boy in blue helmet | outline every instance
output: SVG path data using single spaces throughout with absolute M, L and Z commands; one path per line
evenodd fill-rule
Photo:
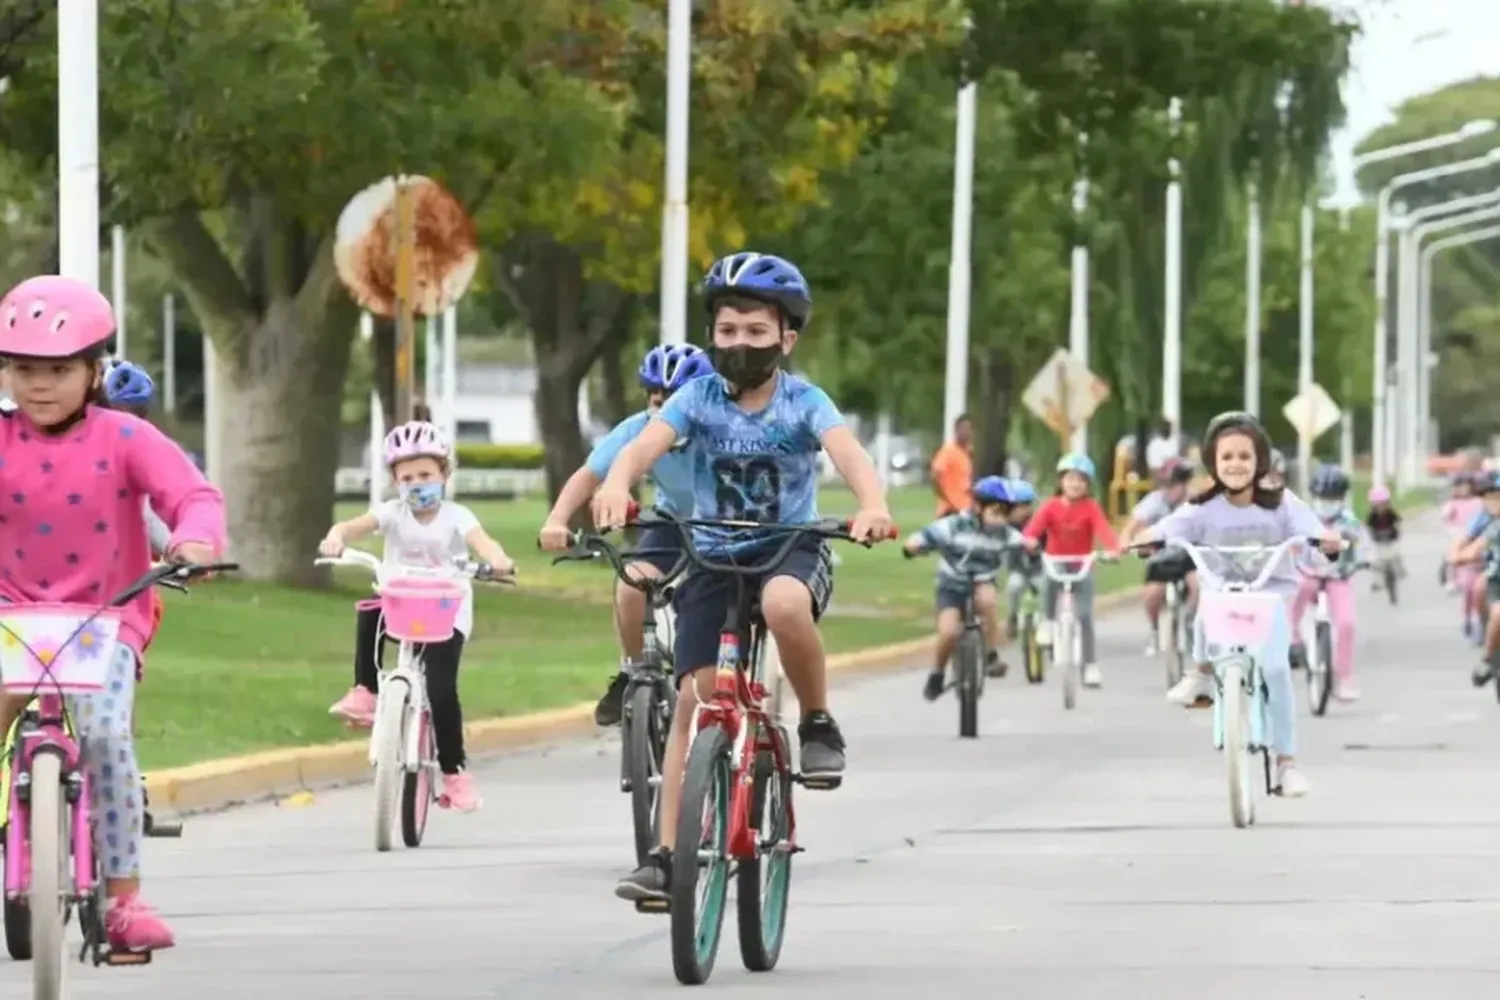
M 105 403 L 109 408 L 129 412 L 142 419 L 147 418 L 155 392 L 154 380 L 143 368 L 125 360 L 113 360 L 106 364 L 100 384 Z M 146 502 L 144 512 L 153 558 L 159 558 L 166 550 L 170 535 L 169 529 Z
M 970 579 L 974 611 L 981 623 L 988 652 L 987 674 L 1003 678 L 1007 667 L 999 658 L 1000 633 L 997 613 L 998 599 L 995 579 L 1008 560 L 1010 552 L 1020 545 L 1020 534 L 1008 524 L 1015 497 L 1010 482 L 998 476 L 986 476 L 973 485 L 971 509 L 942 517 L 910 536 L 902 548 L 907 558 L 935 550 L 940 555 L 936 578 L 937 644 L 935 665 L 925 682 L 923 696 L 933 702 L 945 691 L 946 667 L 962 635 L 964 606 L 970 599 Z
M 742 251 L 714 263 L 703 284 L 711 336 L 711 356 L 719 377 L 697 380 L 667 402 L 660 413 L 618 457 L 592 504 L 596 524 L 612 528 L 626 523 L 632 485 L 684 436 L 695 458 L 694 513 L 698 518 L 796 524 L 817 521 L 819 451 L 823 449 L 850 487 L 859 505 L 851 529 L 856 540 L 887 538 L 892 526 L 881 481 L 873 464 L 825 391 L 780 370 L 810 318 L 811 300 L 808 284 L 796 266 L 778 257 Z M 761 612 L 803 713 L 798 729 L 802 775 L 832 786 L 844 770 L 844 740 L 828 709 L 825 656 L 816 624 L 832 593 L 832 569 L 826 544 L 807 536 L 776 572 L 759 581 Z M 665 755 L 660 814 L 662 846 L 616 888 L 617 895 L 635 901 L 667 899 L 681 785 L 695 704 L 712 696 L 720 627 L 736 591 L 736 581 L 721 575 L 690 573 L 679 586 L 675 665 L 679 681 L 679 702 Z M 754 531 L 699 531 L 694 540 L 715 560 L 753 561 L 782 542 L 783 535 Z
M 1040 595 L 1046 581 L 1040 556 L 1027 550 L 1024 546 L 1010 550 L 1006 588 L 1007 611 L 1006 622 L 1006 638 L 1015 639 L 1019 625 L 1019 611 L 1022 594 L 1028 585 Z M 1016 532 L 1024 532 L 1035 511 L 1037 495 L 1033 484 L 1024 479 L 1011 479 L 1010 486 L 1013 498 L 1009 523 Z
M 647 353 L 638 371 L 638 379 L 647 396 L 647 408 L 623 421 L 595 445 L 585 464 L 565 483 L 538 536 L 541 547 L 550 551 L 560 551 L 569 545 L 569 523 L 601 484 L 621 451 L 638 436 L 676 390 L 714 371 L 706 353 L 692 345 L 659 345 Z M 620 722 L 629 674 L 628 665 L 643 656 L 645 595 L 636 588 L 617 581 L 614 597 L 614 619 L 622 655 L 621 665 L 595 708 L 595 724 L 608 727 Z M 648 473 L 655 491 L 654 505 L 666 511 L 688 517 L 693 511 L 692 461 L 681 441 L 654 463 Z M 642 533 L 635 548 L 647 553 L 626 568 L 637 579 L 658 579 L 671 570 L 679 558 L 682 540 L 675 529 L 657 526 Z

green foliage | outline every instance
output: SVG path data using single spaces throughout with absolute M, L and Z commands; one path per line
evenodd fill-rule
M 457 447 L 458 464 L 461 468 L 480 469 L 505 469 L 526 470 L 543 468 L 545 463 L 545 448 L 540 445 L 516 445 L 460 443 Z

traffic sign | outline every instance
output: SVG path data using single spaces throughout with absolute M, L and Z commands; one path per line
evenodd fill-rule
M 1064 348 L 1059 348 L 1031 381 L 1022 396 L 1022 404 L 1061 438 L 1067 439 L 1074 430 L 1086 423 L 1089 418 L 1110 396 L 1110 387 Z
M 1315 440 L 1336 425 L 1342 417 L 1341 409 L 1319 384 L 1313 382 L 1306 391 L 1297 395 L 1283 407 L 1283 414 L 1299 435 Z

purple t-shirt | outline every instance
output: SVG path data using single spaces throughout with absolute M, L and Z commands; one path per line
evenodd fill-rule
M 1155 525 L 1150 533 L 1163 541 L 1185 541 L 1201 546 L 1277 546 L 1292 536 L 1314 537 L 1322 535 L 1326 529 L 1313 510 L 1287 489 L 1278 508 L 1270 510 L 1254 505 L 1237 506 L 1221 495 L 1201 504 L 1185 503 Z M 1284 594 L 1293 593 L 1300 581 L 1291 556 L 1281 560 L 1267 582 L 1266 590 Z

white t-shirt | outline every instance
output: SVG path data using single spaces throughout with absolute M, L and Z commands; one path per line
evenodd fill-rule
M 1149 441 L 1146 452 L 1146 461 L 1148 469 L 1154 473 L 1158 471 L 1168 462 L 1178 457 L 1180 453 L 1180 443 L 1177 435 L 1169 437 L 1154 437 Z
M 466 557 L 470 554 L 466 535 L 480 523 L 468 507 L 444 500 L 430 521 L 422 524 L 403 500 L 395 499 L 381 504 L 371 512 L 377 519 L 379 532 L 385 539 L 383 560 L 387 567 L 449 568 L 456 557 Z M 473 631 L 473 600 L 472 587 L 466 578 L 460 577 L 457 581 L 466 593 L 454 627 L 467 638 Z

